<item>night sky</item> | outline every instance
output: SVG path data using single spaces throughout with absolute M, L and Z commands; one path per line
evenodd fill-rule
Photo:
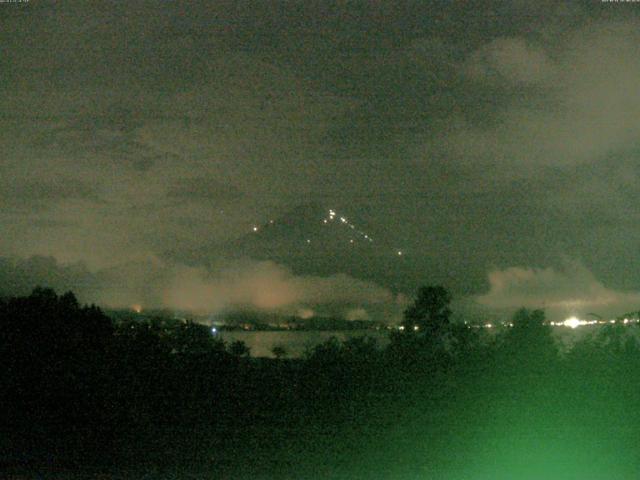
M 416 2 L 369 1 L 57 2 L 0 3 L 0 291 L 20 294 L 38 284 L 76 291 L 82 300 L 109 306 L 139 305 L 213 312 L 236 307 L 297 312 L 337 308 L 350 318 L 397 317 L 420 284 L 444 284 L 467 310 L 494 311 L 522 306 L 546 308 L 549 316 L 620 314 L 640 308 L 640 272 L 635 261 L 639 247 L 640 101 L 640 4 L 592 1 Z M 374 242 L 354 247 L 337 222 L 317 233 L 330 208 L 345 218 Z M 297 248 L 309 239 L 309 255 Z

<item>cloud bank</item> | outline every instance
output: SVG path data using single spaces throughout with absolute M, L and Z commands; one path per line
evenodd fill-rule
M 594 313 L 604 316 L 611 315 L 617 316 L 632 311 L 640 311 L 640 292 L 630 292 L 618 291 L 608 288 L 598 281 L 592 273 L 579 263 L 567 262 L 563 269 L 514 267 L 492 271 L 489 275 L 490 288 L 488 293 L 476 297 L 476 301 L 483 306 L 501 310 L 515 309 L 521 307 L 546 309 L 548 318 L 559 319 L 571 315 Z
M 460 295 L 477 295 L 487 287 L 487 272 L 516 265 L 525 271 L 562 273 L 561 257 L 578 258 L 599 283 L 614 292 L 640 291 L 640 274 L 631 261 L 640 241 L 639 204 L 640 79 L 640 11 L 634 5 L 541 1 L 489 2 L 480 9 L 461 8 L 457 2 L 379 2 L 362 9 L 351 2 L 308 2 L 292 8 L 286 1 L 276 9 L 240 0 L 241 7 L 231 9 L 226 2 L 201 2 L 186 9 L 170 2 L 135 2 L 125 10 L 100 8 L 95 1 L 58 6 L 33 1 L 23 9 L 2 9 L 0 36 L 6 56 L 0 91 L 5 113 L 0 116 L 0 230 L 0 255 L 26 259 L 35 255 L 56 258 L 62 285 L 75 275 L 90 299 L 110 304 L 188 304 L 217 307 L 226 303 L 217 292 L 226 290 L 231 302 L 268 306 L 311 301 L 311 284 L 320 297 L 346 290 L 359 299 L 368 288 L 339 276 L 293 275 L 280 258 L 277 265 L 232 266 L 217 273 L 170 264 L 167 259 L 189 261 L 192 267 L 209 264 L 191 253 L 234 240 L 306 199 L 349 210 L 349 217 L 389 235 L 417 274 L 408 276 L 404 265 L 383 276 L 373 267 L 360 280 L 413 293 L 420 284 L 444 284 Z M 176 279 L 192 284 L 199 295 L 174 294 Z M 36 279 L 47 267 L 24 259 Z M 259 291 L 266 277 L 273 281 L 273 294 Z M 356 254 L 352 262 L 364 265 L 370 260 Z M 29 282 L 6 277 L 9 286 Z
M 291 314 L 326 310 L 346 312 L 349 319 L 369 319 L 366 307 L 373 307 L 374 311 L 397 311 L 403 306 L 403 298 L 397 298 L 387 289 L 368 281 L 357 280 L 342 273 L 325 277 L 296 275 L 285 267 L 270 261 L 259 262 L 248 260 L 229 262 L 213 271 L 176 264 L 169 264 L 155 258 L 92 272 L 81 263 L 67 265 L 61 264 L 51 257 L 35 257 L 27 259 L 11 259 L 0 256 L 0 285 L 4 287 L 3 295 L 27 295 L 35 285 L 49 286 L 59 291 L 74 290 L 82 302 L 95 302 L 106 307 L 125 308 L 137 305 L 147 308 L 161 308 L 205 314 L 212 314 L 237 309 L 244 309 Z
M 339 274 L 326 277 L 293 275 L 287 268 L 270 261 L 262 262 L 242 262 L 212 274 L 198 268 L 185 268 L 178 271 L 171 285 L 167 289 L 163 300 L 165 304 L 192 311 L 219 311 L 230 308 L 246 307 L 264 310 L 297 310 L 303 305 L 352 304 L 359 305 L 392 303 L 394 298 L 390 291 L 371 282 L 358 280 L 343 274 Z

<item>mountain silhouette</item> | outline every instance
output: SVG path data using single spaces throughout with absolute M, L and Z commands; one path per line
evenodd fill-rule
M 304 204 L 296 207 L 280 217 L 255 227 L 255 231 L 251 231 L 239 238 L 224 245 L 223 250 L 228 257 L 244 256 L 259 260 L 271 260 L 290 266 L 294 271 L 309 273 L 329 274 L 351 269 L 351 264 L 362 258 L 369 258 L 375 256 L 377 243 L 369 240 L 368 234 L 351 223 L 348 218 L 335 211 L 318 204 Z
M 225 243 L 209 244 L 193 254 L 200 261 L 217 258 L 267 260 L 286 266 L 296 274 L 325 276 L 337 274 L 346 274 L 356 278 L 373 281 L 396 290 L 401 288 L 412 276 L 410 272 L 411 263 L 404 254 L 399 256 L 398 249 L 382 231 L 369 231 L 369 225 L 362 224 L 342 212 L 317 203 L 307 203 L 295 207 L 283 215 L 254 226 L 250 231 L 240 237 Z

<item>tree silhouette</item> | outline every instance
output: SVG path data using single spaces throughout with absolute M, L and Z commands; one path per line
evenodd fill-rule
M 523 360 L 530 364 L 551 364 L 558 354 L 558 349 L 555 341 L 553 337 L 550 325 L 546 324 L 544 311 L 539 309 L 531 310 L 524 308 L 520 308 L 512 317 L 512 327 L 506 332 L 504 348 L 509 356 L 512 360 Z
M 245 342 L 240 340 L 236 340 L 229 345 L 229 353 L 235 356 L 240 357 L 248 357 L 250 354 L 250 349 Z
M 279 344 L 277 345 L 276 345 L 271 349 L 271 353 L 276 357 L 276 359 L 280 360 L 284 358 L 288 355 L 288 351 L 287 350 L 283 345 Z
M 9 444 L 24 437 L 25 441 L 40 445 L 49 444 L 51 449 L 80 453 L 83 449 L 90 448 L 87 438 L 96 438 L 105 412 L 103 398 L 108 369 L 105 359 L 113 340 L 113 328 L 110 320 L 95 306 L 88 307 L 80 306 L 75 296 L 70 291 L 59 297 L 52 289 L 38 287 L 27 297 L 14 297 L 0 303 L 0 384 L 4 393 L 0 399 L 3 407 L 0 417 L 0 424 L 7 425 L 7 420 L 18 426 L 8 432 Z M 11 436 L 18 433 L 19 437 Z
M 188 321 L 171 331 L 171 341 L 173 350 L 179 353 L 194 354 L 201 354 L 216 351 L 221 351 L 224 347 L 224 343 L 220 340 L 214 337 L 208 327 L 191 321 Z
M 412 332 L 416 331 L 426 336 L 439 336 L 445 331 L 449 324 L 451 295 L 447 289 L 441 286 L 424 286 L 419 289 L 418 294 L 413 304 L 404 313 L 404 318 L 402 325 L 406 331 Z

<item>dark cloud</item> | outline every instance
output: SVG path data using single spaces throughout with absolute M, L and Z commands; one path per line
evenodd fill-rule
M 9 179 L 0 183 L 0 198 L 6 206 L 24 210 L 41 209 L 66 200 L 74 200 L 87 201 L 95 204 L 101 201 L 95 186 L 74 178 L 54 178 L 49 180 Z
M 237 188 L 228 184 L 224 184 L 213 178 L 191 177 L 187 178 L 176 179 L 171 186 L 167 194 L 170 199 L 186 201 L 203 202 L 211 203 L 215 205 L 225 204 L 231 201 L 235 201 L 242 197 L 242 192 Z
M 487 273 L 512 268 L 562 270 L 563 257 L 573 258 L 611 291 L 638 290 L 640 278 L 627 261 L 637 251 L 636 214 L 632 207 L 637 194 L 640 97 L 636 85 L 640 70 L 637 53 L 639 12 L 632 4 L 488 1 L 476 8 L 460 2 L 211 2 L 194 5 L 140 1 L 124 5 L 89 1 L 70 5 L 47 2 L 5 5 L 0 10 L 1 69 L 0 196 L 1 253 L 27 258 L 36 254 L 52 256 L 64 266 L 83 262 L 95 272 L 157 258 L 187 258 L 194 269 L 222 256 L 216 249 L 194 256 L 213 245 L 229 245 L 263 223 L 311 200 L 340 210 L 405 251 L 412 268 L 399 288 L 409 294 L 421 283 L 445 282 L 459 295 L 477 295 L 493 287 Z M 366 266 L 349 276 L 391 288 L 387 270 L 400 277 L 404 267 L 372 268 L 362 253 L 352 259 Z M 303 272 L 284 258 L 270 259 L 296 275 L 330 278 L 344 271 Z
M 51 155 L 55 153 L 67 156 L 84 157 L 91 156 L 97 159 L 131 168 L 143 172 L 149 170 L 158 161 L 165 159 L 168 154 L 154 149 L 138 141 L 128 132 L 120 130 L 117 126 L 105 127 L 77 123 L 43 130 L 34 141 L 34 147 L 39 147 L 42 155 Z
M 94 280 L 93 276 L 82 263 L 66 265 L 61 265 L 52 257 L 35 256 L 25 259 L 21 259 L 6 257 L 0 257 L 0 295 L 4 296 L 15 295 L 28 295 L 35 286 L 41 286 L 55 288 L 61 292 L 71 290 L 84 292 L 84 288 L 93 284 Z

